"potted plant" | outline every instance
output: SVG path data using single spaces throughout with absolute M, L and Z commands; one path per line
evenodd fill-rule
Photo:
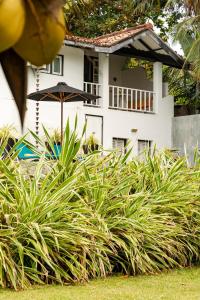
M 89 139 L 86 139 L 83 145 L 83 148 L 84 154 L 88 154 L 88 152 L 92 152 L 99 149 L 99 143 L 97 139 L 95 138 L 94 134 L 92 134 L 87 138 Z
M 16 142 L 17 140 L 15 136 L 16 134 L 16 130 L 14 126 L 10 125 L 6 125 L 0 128 L 0 145 L 6 144 L 5 145 L 5 152 L 9 152 Z
M 51 139 L 52 138 L 54 144 L 57 145 L 61 145 L 61 133 L 59 129 L 54 129 L 52 133 Z

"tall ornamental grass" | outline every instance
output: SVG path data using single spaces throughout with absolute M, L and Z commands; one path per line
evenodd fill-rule
M 81 140 L 76 133 L 76 122 L 74 131 L 70 131 L 69 123 L 66 127 L 62 152 L 58 160 L 48 159 L 44 156 L 45 144 L 35 136 L 40 145 L 40 150 L 35 149 L 40 155 L 41 159 L 36 162 L 21 162 L 17 160 L 17 146 L 0 161 L 0 283 L 1 287 L 25 288 L 32 284 L 58 283 L 65 284 L 83 282 L 91 278 L 107 276 L 118 272 L 131 275 L 148 273 L 152 274 L 162 270 L 177 267 L 186 267 L 200 262 L 200 166 L 197 162 L 195 169 L 187 167 L 185 158 L 175 158 L 167 152 L 154 153 L 148 156 L 142 161 L 136 158 L 132 160 L 128 159 L 129 153 L 125 156 L 119 156 L 114 151 L 104 156 L 98 151 L 89 154 L 80 159 L 78 154 L 81 147 Z M 46 129 L 45 134 L 53 151 L 53 145 Z M 0 149 L 0 154 L 4 153 L 3 144 Z

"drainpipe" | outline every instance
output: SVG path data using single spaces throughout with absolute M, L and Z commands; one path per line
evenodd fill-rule
M 36 101 L 36 109 L 35 114 L 36 114 L 35 118 L 36 116 L 35 123 L 35 131 L 36 135 L 39 135 L 39 101 Z M 40 70 L 38 67 L 36 70 L 36 91 L 39 91 L 40 85 Z M 36 141 L 36 145 L 38 148 L 38 141 Z

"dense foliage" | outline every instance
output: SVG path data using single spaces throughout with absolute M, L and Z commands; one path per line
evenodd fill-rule
M 169 86 L 169 94 L 174 96 L 174 101 L 176 105 L 187 105 L 189 114 L 193 114 L 197 113 L 200 109 L 200 99 L 199 82 L 195 77 L 193 73 L 193 72 L 186 70 L 179 70 L 164 66 L 163 69 L 163 78 L 165 82 L 168 82 Z
M 79 4 L 79 8 L 82 12 L 69 9 L 69 4 L 66 5 L 66 17 L 69 29 L 73 33 L 78 35 L 90 37 L 98 36 L 104 34 L 141 24 L 151 21 L 159 28 L 161 37 L 167 40 L 167 34 L 171 28 L 173 28 L 178 22 L 181 17 L 181 13 L 177 10 L 173 9 L 171 5 L 168 10 L 164 9 L 168 1 L 166 0 L 159 1 L 155 0 L 142 1 L 122 0 L 113 1 L 105 0 L 98 0 L 96 1 L 88 1 L 83 4 L 84 1 L 77 1 Z
M 200 262 L 200 212 L 199 197 L 200 169 L 198 161 L 195 169 L 188 168 L 184 158 L 175 158 L 167 152 L 157 153 L 147 156 L 145 161 L 137 159 L 127 160 L 129 153 L 125 156 L 120 156 L 112 152 L 106 156 L 102 156 L 98 151 L 85 156 L 83 160 L 78 159 L 78 155 L 81 145 L 81 141 L 77 136 L 75 131 L 71 132 L 68 125 L 65 132 L 64 142 L 59 160 L 47 160 L 42 149 L 44 143 L 39 140 L 41 148 L 41 159 L 37 162 L 17 162 L 15 147 L 5 159 L 0 161 L 0 285 L 4 287 L 23 288 L 35 283 L 72 283 L 85 281 L 91 278 L 106 276 L 118 272 L 126 274 L 134 274 L 155 273 L 161 270 L 175 267 L 186 266 Z M 53 146 L 46 131 L 46 138 L 51 146 Z M 2 155 L 3 145 L 0 149 Z
M 176 103 L 181 104 L 187 104 L 191 113 L 193 114 L 200 111 L 200 34 L 199 36 L 200 29 L 200 5 L 199 0 L 186 0 L 182 1 L 172 0 L 169 3 L 174 5 L 175 9 L 180 11 L 182 15 L 181 21 L 178 25 L 174 27 L 171 33 L 174 37 L 174 40 L 179 42 L 183 51 L 186 63 L 190 62 L 190 69 L 188 70 L 177 72 L 176 70 L 168 70 L 165 74 L 170 85 L 170 93 L 174 95 Z

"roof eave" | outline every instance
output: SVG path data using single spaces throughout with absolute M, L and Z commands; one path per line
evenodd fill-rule
M 83 48 L 91 49 L 95 51 L 96 52 L 110 54 L 116 54 L 120 55 L 120 49 L 122 49 L 131 44 L 135 41 L 142 38 L 143 37 L 147 34 L 157 43 L 158 43 L 163 50 L 167 53 L 171 60 L 175 61 L 174 62 L 171 66 L 181 69 L 181 68 L 188 69 L 189 65 L 185 63 L 184 59 L 180 56 L 169 46 L 156 34 L 150 29 L 144 29 L 144 30 L 137 33 L 133 37 L 129 37 L 125 39 L 110 46 L 100 45 L 95 45 L 95 43 L 90 43 L 86 41 L 85 42 L 77 41 L 65 40 L 65 45 Z M 164 60 L 163 63 L 165 64 Z
M 158 41 L 158 42 L 161 48 L 162 47 L 169 55 L 169 56 L 177 62 L 177 64 L 180 64 L 183 68 L 184 63 L 185 63 L 184 59 L 180 56 L 170 47 L 157 35 L 156 35 L 152 30 L 150 34 L 151 36 L 154 40 Z
M 95 46 L 92 44 L 84 42 L 75 41 L 67 40 L 65 38 L 64 45 L 67 46 L 71 46 L 83 48 L 88 48 L 95 49 Z

